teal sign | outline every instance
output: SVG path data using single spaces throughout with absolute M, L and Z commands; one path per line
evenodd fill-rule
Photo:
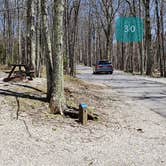
M 143 40 L 144 34 L 144 23 L 142 19 L 138 17 L 121 17 L 117 19 L 116 24 L 116 38 L 117 42 L 122 42 L 126 43 L 135 42 L 141 42 Z
M 81 104 L 81 107 L 85 109 L 88 107 L 87 104 Z

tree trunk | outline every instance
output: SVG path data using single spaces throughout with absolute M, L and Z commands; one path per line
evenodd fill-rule
M 46 6 L 46 0 L 41 0 L 41 12 L 42 16 L 41 20 L 42 22 L 42 28 L 43 34 L 42 32 L 43 37 L 43 41 L 42 42 L 45 47 L 45 57 L 44 55 L 46 63 L 46 64 L 47 86 L 47 97 L 48 101 L 50 101 L 52 90 L 52 72 L 53 68 L 52 59 L 51 42 L 49 30 L 48 25 L 47 13 Z
M 36 67 L 35 63 L 36 55 L 36 44 L 35 29 L 35 5 L 34 0 L 32 0 L 31 9 L 31 33 L 30 34 L 31 38 L 30 36 L 31 40 L 31 68 L 34 69 L 35 69 L 35 76 L 36 74 Z
M 152 53 L 152 47 L 151 30 L 150 15 L 150 0 L 144 0 L 145 12 L 145 51 L 147 60 L 147 64 L 146 73 L 147 75 L 151 75 L 152 73 L 153 58 Z
M 30 36 L 31 32 L 31 8 L 32 0 L 28 0 L 27 3 L 27 15 L 26 30 L 26 64 L 30 65 L 31 53 L 31 40 Z
M 92 32 L 91 17 L 91 12 L 89 8 L 88 21 L 88 66 L 92 66 Z
M 37 9 L 36 22 L 36 37 L 35 42 L 36 48 L 35 53 L 36 51 L 35 55 L 36 53 L 35 58 L 36 74 L 37 77 L 40 77 L 41 63 L 40 44 L 41 44 L 40 41 L 41 41 L 40 38 L 41 37 L 40 34 L 40 20 L 41 22 L 40 17 L 41 19 L 40 15 L 41 9 L 40 11 L 41 3 L 40 5 L 41 1 L 42 0 L 37 0 L 36 9 L 37 7 L 36 11 Z
M 7 47 L 5 46 L 7 46 L 6 33 L 6 12 L 4 12 L 3 19 L 3 32 L 4 44 L 3 49 L 4 47 L 4 55 L 3 60 L 3 64 L 8 64 L 6 63 L 7 61 L 7 50 L 6 52 Z M 5 4 L 4 7 L 5 9 Z
M 35 48 L 36 50 L 35 41 L 35 13 L 34 13 L 35 11 L 34 0 L 28 0 L 27 3 L 27 23 L 26 27 L 27 26 L 26 47 L 26 52 L 27 50 L 26 55 L 27 57 L 26 62 L 30 67 L 31 68 L 35 69 Z
M 140 72 L 142 76 L 144 72 L 144 67 L 143 63 L 144 59 L 143 56 L 144 58 L 143 51 L 143 41 L 138 44 L 139 46 L 140 62 Z M 141 18 L 142 17 L 141 10 L 141 0 L 139 0 L 139 17 Z
M 22 63 L 22 50 L 21 47 L 22 49 L 21 38 L 21 25 L 20 12 L 19 4 L 19 0 L 17 0 L 17 4 L 18 10 L 17 8 L 18 20 L 18 55 L 19 63 Z
M 70 74 L 69 65 L 69 19 L 68 21 L 69 16 L 68 13 L 69 15 L 68 10 L 69 10 L 68 3 L 69 3 L 68 0 L 65 0 L 64 19 L 64 33 L 65 31 L 64 36 L 65 50 L 65 64 L 64 68 L 66 73 L 69 74 Z
M 156 16 L 157 30 L 157 62 L 159 59 L 160 72 L 161 78 L 163 75 L 163 65 L 161 53 L 161 44 L 160 29 L 160 24 L 159 11 L 159 7 L 158 0 L 155 0 L 156 10 Z
M 6 64 L 9 64 L 11 59 L 12 59 L 12 45 L 11 40 L 12 42 L 11 38 L 12 32 L 12 24 L 11 15 L 9 11 L 9 1 L 7 0 L 5 0 L 4 4 L 5 2 L 6 17 L 7 17 L 6 21 L 7 27 L 6 25 L 7 29 L 6 27 L 7 40 L 6 55 Z
M 71 18 L 72 11 L 70 14 L 70 27 L 69 25 L 71 33 L 69 43 L 69 54 L 70 62 L 69 60 L 70 66 L 70 75 L 74 77 L 76 76 L 76 58 L 75 49 L 76 43 L 77 29 L 78 17 L 80 5 L 81 0 L 74 0 L 73 3 L 73 21 Z
M 162 51 L 163 63 L 163 67 L 164 77 L 166 77 L 166 58 L 164 44 L 165 46 L 164 35 L 164 27 L 163 14 L 164 9 L 163 11 L 163 9 L 164 5 L 163 7 L 163 2 L 162 0 L 160 12 L 161 24 L 161 36 L 162 46 L 161 44 Z
M 50 103 L 50 107 L 51 113 L 59 113 L 63 114 L 64 104 L 64 86 L 63 67 L 63 18 L 64 4 L 63 0 L 54 0 L 54 21 L 53 19 L 54 25 L 53 30 L 54 38 L 53 40 L 54 44 L 52 60 L 53 60 L 52 82 L 52 90 Z

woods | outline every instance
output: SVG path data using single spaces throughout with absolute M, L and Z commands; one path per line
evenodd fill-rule
M 25 64 L 35 71 L 35 77 L 41 77 L 42 67 L 46 66 L 47 84 L 47 98 L 50 103 L 50 108 L 52 113 L 59 113 L 63 114 L 63 110 L 65 106 L 64 87 L 64 73 L 74 77 L 76 76 L 76 64 L 83 64 L 89 66 L 93 66 L 97 60 L 106 59 L 111 60 L 115 69 L 124 70 L 124 71 L 139 74 L 143 74 L 153 76 L 156 72 L 162 77 L 166 77 L 166 35 L 165 31 L 166 2 L 162 0 L 103 0 L 49 0 L 0 0 L 0 6 L 0 65 L 8 65 L 20 63 Z M 140 42 L 118 42 L 115 35 L 116 29 L 115 25 L 117 20 L 120 17 L 138 17 L 144 20 L 144 39 Z

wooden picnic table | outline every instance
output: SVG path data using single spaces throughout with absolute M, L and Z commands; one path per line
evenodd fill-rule
M 34 76 L 34 71 L 29 69 L 27 66 L 28 65 L 22 64 L 12 64 L 11 67 L 12 65 L 12 70 L 10 72 L 8 76 L 8 80 L 9 78 L 10 80 L 11 76 L 15 70 L 17 66 L 19 69 L 19 73 L 22 74 L 24 72 L 21 70 L 23 67 L 25 71 L 24 74 L 25 72 L 26 76 L 29 76 L 32 81 L 32 73 Z

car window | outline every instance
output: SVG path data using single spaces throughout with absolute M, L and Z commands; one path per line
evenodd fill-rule
M 100 65 L 104 65 L 111 64 L 111 62 L 107 61 L 99 61 L 98 64 Z

